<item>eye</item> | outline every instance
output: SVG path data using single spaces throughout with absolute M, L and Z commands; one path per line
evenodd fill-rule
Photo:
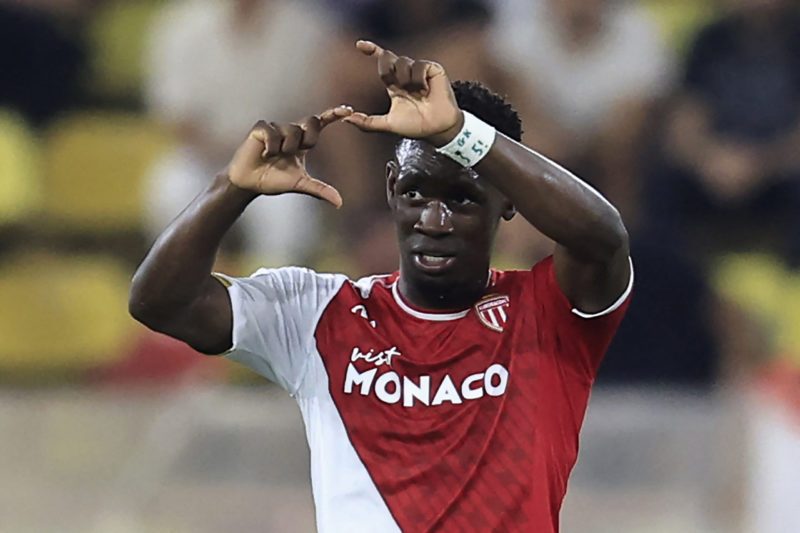
M 409 200 L 418 200 L 422 199 L 422 196 L 418 189 L 409 189 L 409 190 L 401 194 L 401 196 Z
M 458 195 L 453 198 L 453 204 L 460 206 L 468 206 L 476 203 L 475 199 L 467 195 Z

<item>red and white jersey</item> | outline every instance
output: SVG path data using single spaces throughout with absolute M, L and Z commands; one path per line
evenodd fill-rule
M 301 268 L 261 269 L 249 278 L 228 279 L 233 311 L 233 349 L 227 355 L 284 387 L 299 402 L 311 451 L 311 476 L 320 532 L 462 532 L 513 531 L 545 533 L 557 531 L 559 511 L 578 449 L 578 437 L 596 371 L 626 309 L 633 282 L 611 309 L 590 316 L 573 309 L 555 281 L 552 258 L 547 258 L 528 271 L 492 271 L 485 296 L 471 308 L 449 313 L 422 311 L 403 301 L 396 284 L 398 273 L 352 281 L 342 275 L 320 274 Z

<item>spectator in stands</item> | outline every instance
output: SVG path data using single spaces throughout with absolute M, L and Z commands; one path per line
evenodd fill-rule
M 0 87 L 0 107 L 9 107 L 19 112 L 35 126 L 43 126 L 59 112 L 74 103 L 78 93 L 79 75 L 84 59 L 85 53 L 75 36 L 61 31 L 54 17 L 41 9 L 13 3 L 0 3 Z
M 180 142 L 179 146 L 157 166 L 151 178 L 147 205 L 152 206 L 149 217 L 152 234 L 157 235 L 166 225 L 224 164 L 239 142 L 240 132 L 248 129 L 256 117 L 270 117 L 276 120 L 290 120 L 330 104 L 325 85 L 325 54 L 332 29 L 312 3 L 286 0 L 182 0 L 165 7 L 150 35 L 146 97 L 151 111 L 173 129 Z M 313 246 L 318 206 L 313 199 L 298 196 L 272 203 L 270 198 L 262 198 L 242 220 L 245 250 L 267 264 L 302 261 Z
M 626 221 L 634 219 L 637 202 L 638 155 L 647 136 L 645 128 L 652 106 L 670 87 L 673 59 L 668 47 L 661 41 L 656 23 L 634 3 L 605 0 L 505 0 L 500 3 L 493 39 L 498 59 L 518 77 L 518 85 L 511 95 L 513 101 L 520 103 L 526 132 L 526 142 L 572 168 L 576 168 L 606 194 L 625 215 Z
M 626 220 L 633 219 L 641 202 L 641 157 L 651 140 L 647 129 L 659 104 L 673 88 L 675 59 L 650 14 L 634 3 L 605 0 L 505 0 L 500 5 L 495 30 L 496 54 L 518 79 L 511 86 L 513 101 L 521 103 L 527 143 L 580 169 L 625 212 Z M 632 233 L 636 275 L 643 288 L 634 295 L 628 315 L 601 368 L 597 383 L 652 383 L 708 386 L 718 377 L 718 349 L 708 316 L 714 302 L 699 269 L 659 243 L 640 239 L 634 225 Z
M 702 30 L 691 48 L 683 84 L 668 126 L 661 160 L 655 163 L 649 187 L 650 234 L 664 243 L 670 238 L 678 247 L 689 246 L 693 256 L 733 249 L 767 246 L 796 264 L 800 263 L 800 120 L 800 20 L 795 3 L 789 0 L 729 0 L 731 12 Z
M 635 268 L 637 287 L 626 317 L 610 347 L 597 378 L 597 384 L 644 384 L 693 386 L 708 387 L 715 383 L 725 371 L 719 357 L 721 352 L 717 336 L 714 332 L 715 318 L 719 316 L 718 305 L 701 271 L 693 264 L 671 249 L 662 247 L 660 243 L 640 239 L 631 246 L 635 251 Z

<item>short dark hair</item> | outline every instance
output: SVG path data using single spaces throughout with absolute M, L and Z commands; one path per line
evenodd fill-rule
M 506 101 L 504 97 L 492 91 L 481 83 L 476 81 L 456 81 L 451 84 L 459 108 L 472 114 L 514 140 L 520 141 L 523 133 L 521 119 L 518 113 L 511 104 Z M 410 147 L 415 140 L 407 138 L 401 138 L 395 146 L 396 157 Z
M 520 116 L 510 103 L 502 96 L 494 92 L 479 82 L 473 81 L 454 81 L 452 86 L 459 108 L 472 114 L 478 118 L 491 125 L 497 130 L 517 141 L 521 141 L 523 131 Z

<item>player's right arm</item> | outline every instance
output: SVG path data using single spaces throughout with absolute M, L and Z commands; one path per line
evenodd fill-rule
M 217 354 L 228 350 L 232 344 L 232 311 L 230 298 L 224 286 L 211 275 L 218 248 L 223 237 L 249 204 L 260 195 L 276 195 L 288 192 L 308 194 L 326 200 L 339 207 L 342 201 L 338 191 L 329 185 L 310 176 L 305 167 L 305 153 L 316 144 L 320 132 L 325 126 L 353 113 L 350 108 L 341 106 L 291 124 L 258 122 L 238 149 L 225 171 L 216 177 L 210 186 L 193 200 L 159 237 L 134 275 L 129 298 L 129 310 L 132 316 L 150 328 L 183 341 L 202 353 Z

